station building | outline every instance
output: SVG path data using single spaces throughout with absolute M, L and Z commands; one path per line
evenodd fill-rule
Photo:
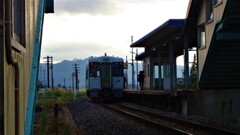
M 188 115 L 199 115 L 208 117 L 214 119 L 219 119 L 227 122 L 232 121 L 239 121 L 240 117 L 240 111 L 239 107 L 240 101 L 240 78 L 239 80 L 240 72 L 240 9 L 240 0 L 190 0 L 189 3 L 187 13 L 185 19 L 170 19 L 131 45 L 131 47 L 136 48 L 141 47 L 146 50 L 142 53 L 137 55 L 135 59 L 143 61 L 143 67 L 145 75 L 144 90 L 156 90 L 171 93 L 175 96 L 179 96 L 180 98 L 181 113 Z M 191 90 L 189 87 L 190 66 L 189 55 L 190 51 L 196 51 L 196 70 L 197 68 L 196 79 L 197 85 L 195 90 Z M 177 57 L 183 55 L 184 59 L 184 68 L 183 89 L 179 90 L 177 86 L 176 67 L 176 61 Z M 154 76 L 157 72 L 158 76 Z

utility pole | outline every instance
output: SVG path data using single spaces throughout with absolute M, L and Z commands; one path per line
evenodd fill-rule
M 138 75 L 138 61 L 136 59 L 136 76 L 139 76 Z M 136 57 L 138 54 L 138 49 L 136 49 Z M 137 88 L 135 89 L 138 89 L 138 80 L 137 83 Z M 136 77 L 136 78 L 137 78 L 138 77 Z
M 76 63 L 74 64 L 75 74 L 75 78 L 76 86 L 75 84 L 77 91 L 79 89 L 79 85 L 78 74 L 78 68 Z
M 66 79 L 64 77 L 64 88 L 66 88 Z
M 125 83 L 126 87 L 124 88 L 128 89 L 128 59 L 126 55 L 126 67 L 127 65 L 126 70 L 126 77 L 125 75 L 126 79 L 126 85 Z
M 47 87 L 50 88 L 50 86 L 49 79 L 50 81 L 49 76 L 49 61 L 50 63 L 49 58 L 51 57 L 48 56 L 43 58 L 48 60 L 44 62 L 47 62 Z
M 49 69 L 51 69 L 51 77 L 52 89 L 54 85 L 53 72 L 53 57 L 51 56 L 52 57 L 48 56 L 43 58 L 48 60 L 44 62 L 47 62 L 47 87 L 50 88 L 50 77 L 49 72 L 50 74 Z M 45 74 L 44 75 L 45 77 Z
M 134 64 L 133 55 L 134 51 L 133 53 L 133 46 L 132 48 L 132 53 L 131 51 L 132 55 L 132 87 L 134 90 L 135 86 L 135 82 L 134 79 L 135 81 L 134 76 Z M 133 44 L 133 36 L 131 36 L 131 44 Z
M 74 81 L 75 73 L 73 71 L 72 76 L 72 88 L 74 92 Z
M 53 57 L 49 57 L 51 60 L 51 67 L 50 65 L 51 69 L 51 77 L 52 89 L 54 87 L 54 83 L 53 72 Z

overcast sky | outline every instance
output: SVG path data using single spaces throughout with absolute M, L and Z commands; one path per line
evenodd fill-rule
M 106 52 L 108 55 L 126 58 L 127 55 L 130 60 L 130 52 L 131 36 L 133 36 L 133 42 L 134 42 L 141 38 L 162 24 L 169 19 L 179 19 L 185 18 L 189 0 L 55 0 L 55 14 L 45 14 L 43 34 L 42 41 L 41 60 L 48 55 L 53 56 L 54 62 L 59 62 L 63 60 L 83 59 L 92 56 L 101 56 Z M 143 51 L 143 49 L 139 49 L 139 53 Z

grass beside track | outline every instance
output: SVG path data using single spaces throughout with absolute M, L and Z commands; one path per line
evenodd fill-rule
M 54 107 L 58 106 L 57 112 L 59 112 L 59 108 L 70 102 L 74 99 L 74 92 L 70 90 L 61 89 L 59 88 L 54 88 L 56 89 L 51 89 L 46 91 L 42 93 L 38 93 L 37 96 L 37 105 L 36 114 L 38 114 L 35 118 L 35 123 L 37 123 L 37 127 L 35 127 L 35 131 L 34 134 L 38 135 L 42 135 L 55 133 L 58 132 L 58 134 L 63 135 L 74 135 L 74 128 L 72 124 L 73 123 L 68 123 L 64 117 L 64 116 L 58 114 L 57 119 L 56 118 L 54 112 Z M 78 99 L 82 97 L 86 97 L 86 91 L 85 89 L 81 89 L 76 95 L 75 99 Z M 60 127 L 62 128 L 58 128 L 58 126 Z
M 57 88 L 59 89 L 52 89 L 45 91 L 47 92 L 42 93 L 38 93 L 37 96 L 37 105 L 43 106 L 47 106 L 49 105 L 51 106 L 56 104 L 63 105 L 70 102 L 72 99 L 73 101 L 74 96 L 74 92 L 72 90 L 68 90 Z M 84 89 L 79 90 L 76 95 L 76 99 L 83 97 L 87 96 L 86 95 L 86 90 Z

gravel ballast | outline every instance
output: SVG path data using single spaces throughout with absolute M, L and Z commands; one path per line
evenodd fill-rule
M 133 120 L 118 113 L 105 108 L 99 105 L 95 104 L 91 102 L 86 98 L 82 98 L 68 104 L 68 107 L 78 127 L 82 130 L 84 135 L 161 135 L 159 134 L 164 135 L 164 133 L 159 130 L 152 129 L 152 128 L 147 125 L 141 123 L 141 122 Z

